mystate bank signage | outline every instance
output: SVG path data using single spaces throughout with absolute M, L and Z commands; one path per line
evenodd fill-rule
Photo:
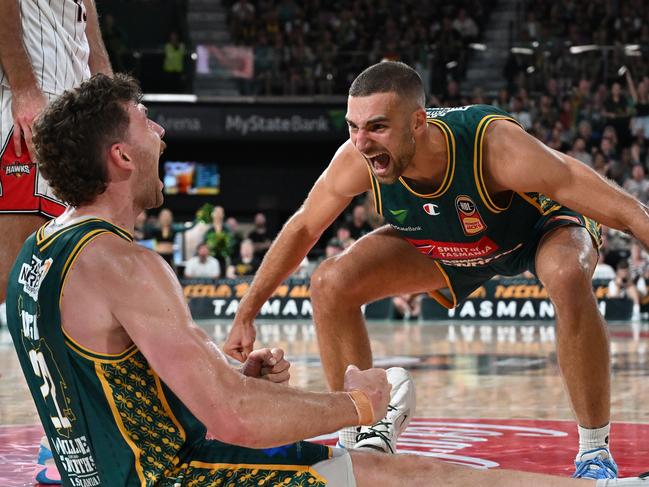
M 473 293 L 471 297 L 454 309 L 450 310 L 444 308 L 431 298 L 423 298 L 422 315 L 424 320 L 552 320 L 556 317 L 554 307 L 548 297 L 547 292 L 537 281 L 524 279 L 495 279 L 488 282 Z M 230 319 L 235 316 L 241 299 L 250 287 L 250 280 L 239 279 L 237 280 L 184 280 L 182 285 L 194 319 L 206 319 L 217 318 Z M 258 318 L 273 319 L 310 319 L 313 311 L 310 297 L 309 280 L 293 279 L 285 282 L 279 286 L 271 297 L 261 308 Z M 594 282 L 594 289 L 600 311 L 607 320 L 627 320 L 631 318 L 632 304 L 629 299 L 606 298 L 607 287 L 605 282 Z M 369 319 L 388 319 L 393 317 L 393 309 L 390 298 L 366 305 L 364 309 L 365 316 Z
M 305 140 L 344 140 L 348 135 L 344 106 L 332 105 L 314 105 L 218 104 L 163 104 L 149 103 L 149 116 L 156 122 L 165 128 L 168 137 L 185 139 L 272 140 L 287 138 Z

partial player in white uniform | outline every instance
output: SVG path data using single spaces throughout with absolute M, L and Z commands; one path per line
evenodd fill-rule
M 77 85 L 97 72 L 113 74 L 101 36 L 93 0 L 3 0 L 0 4 L 0 260 L 0 303 L 4 302 L 7 274 L 25 238 L 49 218 L 59 215 L 66 208 L 52 194 L 27 150 L 31 144 L 31 123 L 47 103 L 65 90 Z
M 4 305 L 8 273 L 25 238 L 48 220 L 62 213 L 66 207 L 53 195 L 29 153 L 32 121 L 48 103 L 67 89 L 75 87 L 95 73 L 113 74 L 101 36 L 95 6 L 92 0 L 0 0 L 0 285 L 0 322 L 4 320 Z

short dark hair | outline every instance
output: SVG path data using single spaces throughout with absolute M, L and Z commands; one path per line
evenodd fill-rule
M 139 102 L 142 95 L 137 81 L 128 75 L 117 74 L 113 77 L 98 73 L 75 89 L 67 91 L 46 108 L 36 121 L 33 128 L 35 155 L 40 171 L 48 181 L 54 192 L 60 199 L 74 207 L 93 202 L 97 196 L 104 192 L 108 183 L 107 167 L 104 154 L 111 145 L 123 139 L 128 129 L 129 117 L 125 104 L 131 102 Z
M 404 98 L 412 98 L 423 108 L 426 102 L 426 94 L 422 80 L 418 73 L 412 68 L 404 63 L 392 61 L 383 61 L 367 68 L 357 76 L 350 86 L 349 92 L 349 96 L 358 97 L 368 96 L 377 93 L 382 93 L 393 92 Z

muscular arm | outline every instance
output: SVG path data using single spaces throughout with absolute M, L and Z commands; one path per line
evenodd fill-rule
M 207 334 L 194 324 L 176 276 L 158 255 L 112 236 L 98 238 L 85 250 L 69 276 L 69 281 L 82 279 L 87 288 L 77 286 L 78 282 L 69 282 L 70 290 L 76 289 L 71 306 L 77 312 L 86 300 L 99 300 L 93 307 L 96 315 L 111 316 L 117 325 L 112 331 L 101 331 L 101 324 L 93 325 L 87 314 L 82 326 L 96 328 L 94 335 L 104 333 L 107 339 L 125 331 L 147 359 L 151 367 L 216 438 L 224 442 L 255 448 L 278 446 L 355 424 L 358 418 L 354 405 L 345 393 L 312 393 L 245 376 L 230 366 Z M 74 333 L 74 323 L 69 323 L 68 331 Z
M 35 90 L 40 91 L 36 78 L 32 69 L 31 62 L 23 44 L 22 24 L 17 0 L 3 0 L 0 4 L 0 61 L 6 76 L 13 91 L 26 90 L 24 91 Z
M 649 209 L 615 184 L 605 179 L 586 165 L 571 157 L 549 148 L 510 122 L 499 121 L 493 123 L 487 132 L 484 157 L 487 183 L 491 193 L 512 190 L 520 193 L 527 192 L 539 192 L 570 208 L 607 226 L 633 234 L 645 244 L 649 246 Z
M 87 17 L 86 34 L 89 43 L 90 51 L 88 64 L 92 74 L 102 73 L 111 76 L 113 73 L 109 58 L 103 42 L 94 0 L 83 0 L 86 8 Z
M 367 167 L 363 158 L 350 142 L 346 142 L 337 152 L 329 166 L 316 182 L 302 206 L 288 221 L 270 248 L 261 265 L 246 296 L 242 299 L 237 316 L 240 320 L 252 322 L 263 304 L 271 295 L 280 283 L 292 273 L 323 233 L 348 205 L 355 196 L 368 190 L 371 184 Z

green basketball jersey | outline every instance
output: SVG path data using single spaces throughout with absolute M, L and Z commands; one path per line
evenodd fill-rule
M 26 241 L 10 274 L 7 301 L 8 324 L 22 368 L 53 451 L 64 485 L 79 486 L 128 486 L 173 485 L 178 469 L 194 444 L 204 440 L 205 426 L 197 420 L 159 378 L 135 345 L 116 355 L 100 354 L 87 349 L 68 336 L 61 325 L 60 298 L 67 274 L 84 247 L 95 238 L 109 233 L 129 241 L 133 239 L 127 232 L 103 220 L 91 217 L 46 236 L 43 227 Z
M 440 129 L 446 141 L 448 158 L 446 172 L 441 185 L 432 193 L 422 194 L 412 189 L 402 177 L 393 184 L 381 184 L 372 174 L 372 185 L 377 211 L 409 242 L 425 254 L 447 266 L 462 267 L 478 267 L 487 265 L 516 252 L 532 234 L 535 224 L 540 217 L 561 208 L 559 204 L 538 193 L 513 193 L 505 205 L 497 204 L 488 194 L 483 176 L 482 150 L 485 133 L 491 122 L 498 120 L 507 120 L 517 123 L 510 115 L 494 107 L 485 105 L 475 105 L 453 108 L 427 108 L 427 121 Z

